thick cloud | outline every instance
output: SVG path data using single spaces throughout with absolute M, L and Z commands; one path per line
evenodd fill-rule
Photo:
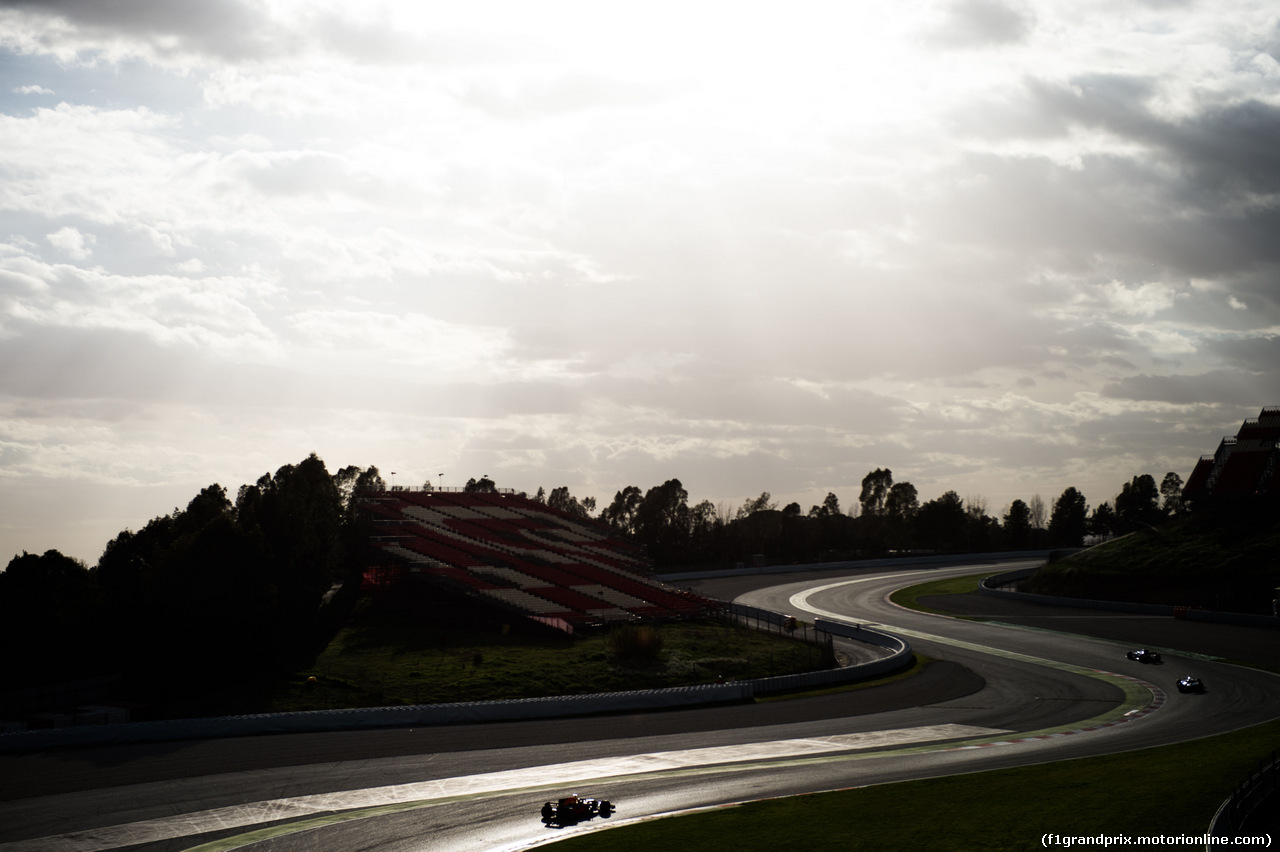
M 295 6 L 238 0 L 207 0 L 195 4 L 162 0 L 114 0 L 108 4 L 92 0 L 0 0 L 0 12 L 11 10 L 22 16 L 9 19 L 24 26 L 18 38 L 27 48 L 99 52 L 115 55 L 139 54 L 154 62 L 184 66 L 210 61 L 231 63 L 273 61 L 329 54 L 360 64 L 442 66 L 499 60 L 509 58 L 485 37 L 442 31 L 426 36 L 405 30 L 370 5 L 344 9 L 321 3 Z
M 1017 43 L 1026 39 L 1033 25 L 1033 18 L 1029 12 L 1014 5 L 991 0 L 953 0 L 944 11 L 943 18 L 928 31 L 928 43 L 947 48 L 977 49 Z
M 961 168 L 982 178 L 964 185 L 953 206 L 940 209 L 940 228 L 962 227 L 961 238 L 985 240 L 998 231 L 1018 249 L 1060 253 L 1060 260 L 1084 265 L 1101 254 L 1113 262 L 1145 263 L 1190 277 L 1240 276 L 1280 264 L 1280 245 L 1272 237 L 1280 223 L 1276 195 L 1280 182 L 1280 155 L 1272 141 L 1280 134 L 1280 107 L 1252 99 L 1230 104 L 1209 103 L 1182 117 L 1163 117 L 1153 110 L 1159 87 L 1148 77 L 1106 75 L 1082 77 L 1060 86 L 1031 80 L 1019 101 L 989 106 L 959 118 L 959 127 L 989 139 L 1006 132 L 1028 139 L 1067 139 L 1075 132 L 1105 132 L 1109 149 L 1060 162 L 1051 155 L 973 155 Z
M 1135 474 L 1183 470 L 1259 406 L 1277 402 L 1277 217 L 1280 66 L 1266 54 L 1276 23 L 1255 5 L 947 2 L 928 8 L 883 1 L 845 12 L 722 15 L 672 2 L 625 15 L 601 6 L 419 8 L 416 4 L 61 3 L 0 3 L 0 57 L 11 84 L 0 103 L 0 482 L 36 494 L 121 482 L 123 505 L 165 512 L 173 489 L 239 484 L 315 450 L 333 466 L 374 463 L 414 484 L 443 472 L 448 485 L 482 473 L 526 490 L 563 485 L 598 498 L 680 477 L 694 498 L 737 503 L 764 490 L 807 507 L 833 490 L 850 506 L 867 470 L 887 466 L 929 498 L 948 489 L 989 498 L 993 507 L 1074 486 L 1099 503 Z M 14 549 L 59 546 L 57 516 L 27 512 L 0 544 Z M 93 559 L 120 516 L 79 501 L 98 518 L 76 528 L 70 553 Z
M 1275 376 L 1222 369 L 1196 375 L 1128 376 L 1104 388 L 1103 393 L 1108 397 L 1144 401 L 1156 401 L 1178 405 L 1215 404 L 1238 407 L 1246 411 L 1260 399 L 1280 398 L 1280 381 Z
M 280 47 L 289 32 L 272 26 L 261 5 L 237 0 L 210 0 L 198 3 L 175 3 L 164 0 L 121 0 L 109 4 L 89 0 L 4 0 L 0 7 L 22 11 L 36 18 L 51 19 L 89 37 L 111 37 L 148 41 L 162 54 L 173 50 L 197 52 L 234 60 L 261 56 Z

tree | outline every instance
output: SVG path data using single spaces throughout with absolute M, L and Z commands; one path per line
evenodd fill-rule
M 623 490 L 616 492 L 613 502 L 601 512 L 600 518 L 613 529 L 621 533 L 629 535 L 634 534 L 636 530 L 635 517 L 636 512 L 643 498 L 642 492 L 635 486 L 627 486 Z
M 355 465 L 348 465 L 332 475 L 334 483 L 341 495 L 344 507 L 350 505 L 355 495 L 357 480 L 362 471 Z
M 1125 483 L 1120 494 L 1115 499 L 1116 531 L 1120 534 L 1126 534 L 1142 528 L 1148 528 L 1160 523 L 1164 518 L 1159 505 L 1159 491 L 1153 478 L 1149 473 L 1133 477 L 1130 483 Z
M 1184 508 L 1182 499 L 1183 481 L 1176 472 L 1167 472 L 1160 485 L 1160 491 L 1162 498 L 1162 510 L 1166 516 L 1175 517 L 1182 514 Z
M 765 511 L 775 510 L 777 506 L 776 502 L 771 502 L 771 496 L 769 492 L 763 491 L 759 497 L 754 499 L 749 499 L 737 510 L 736 519 L 740 520 L 758 512 Z
M 379 492 L 387 490 L 387 485 L 376 466 L 371 466 L 358 475 L 355 485 L 356 492 Z
M 887 545 L 894 548 L 905 548 L 909 546 L 912 522 L 920 508 L 917 489 L 909 482 L 892 483 L 885 499 L 882 520 L 884 528 L 883 532 Z M 874 518 L 871 523 L 876 523 Z
M 207 558 L 203 553 L 216 554 L 216 567 L 208 570 L 222 575 L 225 585 L 208 593 L 229 601 L 239 594 L 246 602 L 244 623 L 234 628 L 249 637 L 240 663 L 250 675 L 254 666 L 277 666 L 312 647 L 332 625 L 321 616 L 332 611 L 321 605 L 330 589 L 355 588 L 368 532 L 367 520 L 350 505 L 344 506 L 341 485 L 350 475 L 330 476 L 323 461 L 314 452 L 297 465 L 284 465 L 273 474 L 265 474 L 253 485 L 240 488 L 233 524 L 207 531 L 208 539 L 188 557 L 196 564 Z M 357 474 L 352 494 L 385 491 L 385 483 L 374 466 Z M 212 631 L 222 616 L 210 615 L 210 627 L 201 627 L 202 633 Z
M 905 523 L 910 521 L 919 509 L 919 502 L 917 489 L 909 482 L 901 482 L 892 484 L 887 494 L 884 505 L 884 511 L 887 516 Z
M 1054 504 L 1048 527 L 1051 546 L 1060 547 L 1082 547 L 1086 529 L 1086 521 L 1088 513 L 1088 507 L 1083 494 L 1073 487 L 1067 487 Z
M 690 513 L 687 503 L 688 494 L 678 479 L 672 479 L 648 490 L 637 508 L 635 516 L 636 535 L 648 548 L 655 561 L 668 562 L 676 560 L 687 541 L 690 529 Z
M 1087 530 L 1090 535 L 1104 537 L 1114 535 L 1117 527 L 1115 512 L 1109 502 L 1105 501 L 1095 508 L 1088 521 Z
M 497 489 L 494 482 L 485 475 L 479 481 L 471 477 L 464 486 L 464 493 L 495 493 Z
M 1030 525 L 1032 530 L 1041 531 L 1047 529 L 1047 510 L 1043 499 L 1038 493 L 1033 495 L 1028 504 Z
M 379 484 L 376 469 L 345 468 L 332 476 L 313 453 L 297 465 L 286 465 L 239 489 L 234 506 L 218 483 L 200 490 L 184 508 L 154 519 L 136 532 L 124 530 L 111 540 L 92 571 L 51 551 L 32 566 L 22 560 L 0 575 L 0 641 L 8 641 L 23 612 L 63 638 L 45 641 L 38 625 L 30 625 L 23 639 L 5 647 L 24 647 L 23 661 L 37 661 L 38 650 L 51 652 L 39 664 L 39 677 L 48 682 L 104 671 L 124 672 L 132 690 L 131 699 L 156 704 L 235 693 L 233 686 L 278 670 L 328 637 L 320 635 L 337 624 L 330 617 L 359 588 L 354 575 L 364 564 L 356 547 L 368 539 L 365 522 L 352 508 L 363 487 Z M 11 594 L 33 567 L 43 580 L 15 597 Z M 58 588 L 56 608 L 45 613 L 40 588 Z M 348 593 L 326 594 L 345 581 Z M 75 639 L 73 648 L 64 648 L 57 642 Z
M 1015 499 L 1002 517 L 1003 529 L 1007 543 L 1012 549 L 1024 549 L 1029 546 L 1031 535 L 1031 513 L 1028 504 L 1020 499 Z
M 704 500 L 690 509 L 691 528 L 694 532 L 709 531 L 723 524 L 716 507 L 708 500 Z
M 988 502 L 986 498 L 980 495 L 968 495 L 965 499 L 965 507 L 967 515 L 972 519 L 977 520 L 987 517 Z
M 0 641 L 5 649 L 4 687 L 12 688 L 100 673 L 101 667 L 110 661 L 110 654 L 104 649 L 99 590 L 89 569 L 82 562 L 49 549 L 42 555 L 24 553 L 13 558 L 0 576 Z
M 189 503 L 185 511 L 175 514 L 176 532 L 179 536 L 196 532 L 219 517 L 230 515 L 235 510 L 222 486 L 216 483 L 201 490 Z
M 577 500 L 571 494 L 567 486 L 562 486 L 553 489 L 546 499 L 546 504 L 549 508 L 572 514 L 580 514 L 580 507 Z
M 987 551 L 994 548 L 999 536 L 999 523 L 987 514 L 988 502 L 986 498 L 980 495 L 968 495 L 965 499 L 966 529 L 966 550 L 973 552 Z
M 929 549 L 951 552 L 962 550 L 967 546 L 967 518 L 962 500 L 956 492 L 949 490 L 939 497 L 921 505 L 915 515 L 914 523 L 915 537 L 920 544 Z
M 812 507 L 809 513 L 809 517 L 816 517 L 821 518 L 838 516 L 842 514 L 837 496 L 833 492 L 828 492 L 821 506 L 816 506 Z
M 862 488 L 859 498 L 863 516 L 877 516 L 881 514 L 893 483 L 891 470 L 878 468 L 864 476 L 862 483 Z
M 546 505 L 550 508 L 565 512 L 576 517 L 588 518 L 595 507 L 595 498 L 586 498 L 581 502 L 571 495 L 566 485 L 554 489 L 546 499 Z
M 726 520 L 716 506 L 708 500 L 704 500 L 691 508 L 689 513 L 690 535 L 690 561 L 707 561 L 714 558 L 722 544 Z

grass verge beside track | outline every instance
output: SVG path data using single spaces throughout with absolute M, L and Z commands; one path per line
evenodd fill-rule
M 985 577 L 990 576 L 990 571 L 979 574 L 941 579 L 904 588 L 894 592 L 890 596 L 891 601 L 901 606 L 919 611 L 938 614 L 950 614 L 945 611 L 927 606 L 919 603 L 919 598 L 927 596 L 955 595 L 973 593 L 977 591 L 979 581 Z
M 754 802 L 598 832 L 551 844 L 557 852 L 641 852 L 663 847 L 704 850 L 772 850 L 801 848 L 809 852 L 916 852 L 920 850 L 999 852 L 1040 848 L 1043 834 L 1082 837 L 1113 836 L 1204 835 L 1216 809 L 1238 783 L 1280 740 L 1280 719 L 1260 726 L 1190 742 L 1106 756 Z M 943 612 L 918 603 L 920 597 L 974 592 L 983 574 L 927 582 L 900 590 L 890 597 L 897 604 L 925 612 Z
M 695 621 L 661 624 L 654 632 L 661 641 L 658 652 L 644 659 L 621 659 L 610 632 L 601 631 L 578 637 L 521 634 L 453 625 L 433 630 L 407 614 L 380 612 L 368 605 L 357 607 L 350 624 L 340 631 L 313 663 L 279 686 L 260 712 L 280 712 L 525 698 L 675 687 L 806 672 L 823 667 L 823 654 L 816 647 L 785 636 L 723 621 Z
M 914 852 L 921 850 L 1000 852 L 1041 848 L 1041 835 L 1098 836 L 1204 835 L 1216 809 L 1238 782 L 1280 738 L 1280 720 L 1263 725 L 1197 741 L 1102 757 L 762 801 L 588 834 L 550 845 L 557 852 L 645 852 L 665 848 L 708 850 L 804 850 L 808 852 Z

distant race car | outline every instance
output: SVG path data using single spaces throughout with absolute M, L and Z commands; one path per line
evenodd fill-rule
M 1162 660 L 1159 653 L 1146 649 L 1130 650 L 1126 655 L 1128 659 L 1138 661 L 1145 664 L 1160 664 Z
M 548 802 L 543 805 L 541 812 L 543 822 L 567 825 L 590 819 L 597 815 L 608 819 L 615 809 L 611 801 L 592 798 L 586 798 L 572 795 L 559 799 L 556 803 Z
M 1191 676 L 1185 676 L 1177 682 L 1178 689 L 1182 693 L 1194 693 L 1203 694 L 1206 690 L 1203 681 L 1199 678 Z

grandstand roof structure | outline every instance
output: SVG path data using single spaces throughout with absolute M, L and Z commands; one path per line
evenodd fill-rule
M 1183 489 L 1183 499 L 1192 500 L 1205 497 L 1247 497 L 1267 495 L 1280 495 L 1280 406 L 1270 406 L 1262 409 L 1258 418 L 1245 420 L 1235 436 L 1223 437 L 1215 453 L 1201 457 Z
M 576 628 L 614 623 L 683 618 L 700 615 L 713 607 L 713 602 L 649 578 L 647 561 L 637 548 L 614 537 L 608 527 L 509 492 L 468 493 L 397 489 L 360 494 L 359 505 L 373 521 L 371 541 L 381 558 L 364 572 L 366 588 L 387 588 L 412 577 L 441 589 L 572 634 Z

